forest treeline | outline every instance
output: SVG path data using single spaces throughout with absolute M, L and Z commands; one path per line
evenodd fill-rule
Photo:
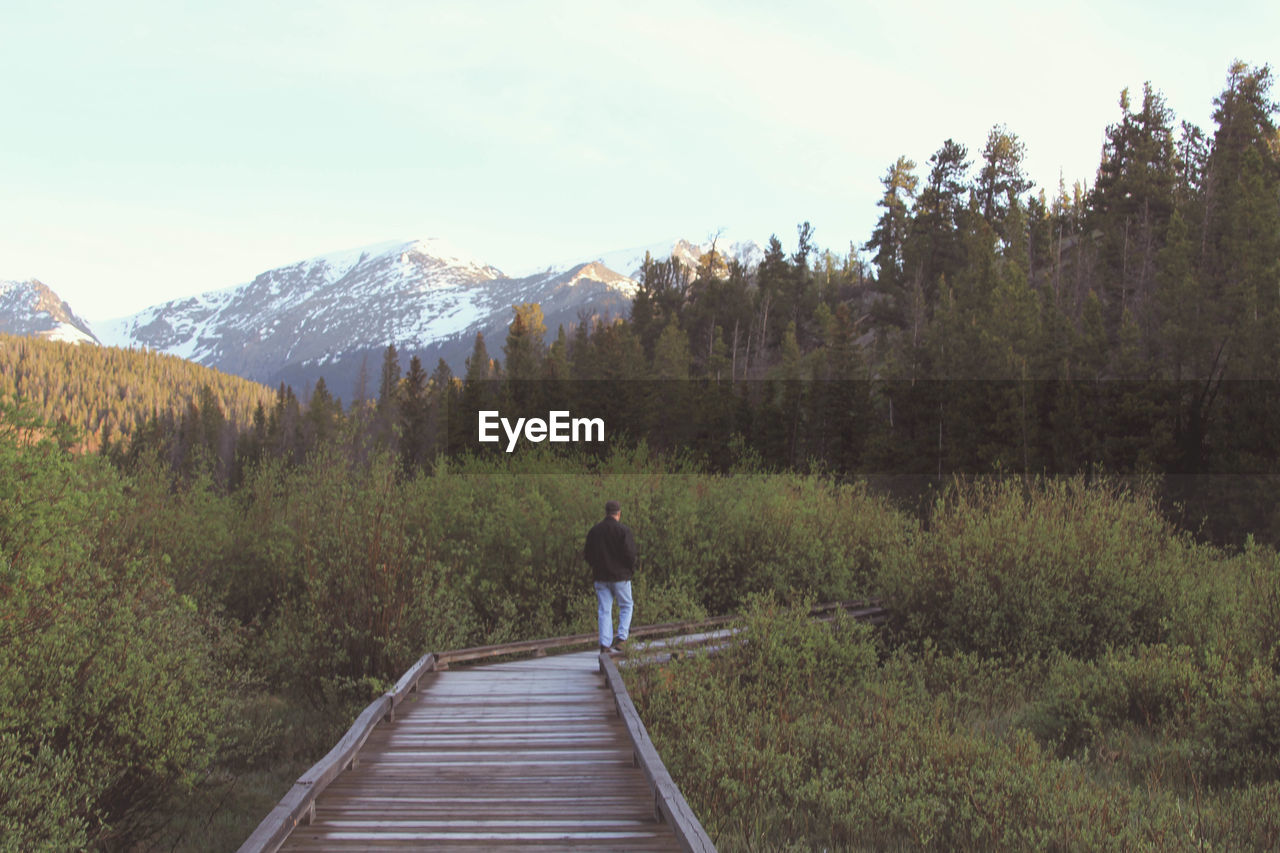
M 69 426 L 75 434 L 75 445 L 78 450 L 94 451 L 126 439 L 153 423 L 177 431 L 185 418 L 191 430 L 200 417 L 215 417 L 232 424 L 248 424 L 255 407 L 272 401 L 271 391 L 258 384 L 173 356 L 140 350 L 93 346 L 0 334 L 0 399 L 23 399 L 46 424 Z M 201 427 L 205 432 L 223 434 L 222 424 L 209 423 Z
M 604 419 L 612 440 L 645 440 L 650 447 L 691 452 L 714 470 L 725 470 L 746 451 L 777 470 L 818 466 L 838 476 L 880 475 L 890 482 L 942 482 L 954 474 L 1070 475 L 1079 472 L 1164 475 L 1166 505 L 1184 524 L 1222 542 L 1241 543 L 1247 534 L 1280 542 L 1280 517 L 1275 512 L 1280 455 L 1280 150 L 1270 68 L 1234 63 L 1215 105 L 1212 133 L 1177 120 L 1155 87 L 1121 95 L 1118 121 L 1108 127 L 1095 184 L 1047 191 L 1033 188 L 1024 171 L 1025 147 L 1011 129 L 994 126 L 979 153 L 947 139 L 922 168 L 904 155 L 886 170 L 879 222 L 869 240 L 841 255 L 817 247 L 813 226 L 803 222 L 790 252 L 773 236 L 759 266 L 751 271 L 712 248 L 693 269 L 674 259 L 646 259 L 628 318 L 591 317 L 549 336 L 538 304 L 515 305 L 508 332 L 501 344 L 478 336 L 461 376 L 442 361 L 432 368 L 387 347 L 374 398 L 341 404 L 320 381 L 301 399 L 287 387 L 245 421 L 236 436 L 204 436 L 227 483 L 264 457 L 302 459 L 324 436 L 344 434 L 357 457 L 382 447 L 400 456 L 406 471 L 427 470 L 443 456 L 504 450 L 476 442 L 476 412 L 487 408 L 535 417 L 555 408 Z M 184 465 L 199 434 L 173 424 L 133 438 Z

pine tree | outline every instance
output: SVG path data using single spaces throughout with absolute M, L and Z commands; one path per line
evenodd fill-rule
M 398 453 L 399 445 L 399 430 L 401 420 L 399 390 L 401 371 L 398 354 L 395 345 L 388 345 L 383 358 L 373 426 L 374 441 L 376 445 Z
M 432 454 L 448 453 L 451 447 L 462 445 L 465 426 L 461 422 L 459 410 L 460 382 L 455 378 L 451 369 L 444 359 L 439 359 L 428 383 L 429 414 L 426 444 Z
M 308 446 L 313 448 L 328 441 L 334 436 L 342 411 L 340 402 L 329 393 L 324 378 L 320 376 L 314 385 L 309 402 L 305 419 L 311 434 L 308 441 Z
M 411 357 L 409 369 L 400 386 L 399 395 L 400 423 L 400 453 L 402 468 L 408 474 L 422 469 L 429 457 L 428 434 L 429 407 L 428 392 L 429 379 L 417 355 Z
M 1132 111 L 1127 88 L 1120 96 L 1121 120 L 1107 129 L 1102 161 L 1089 201 L 1088 230 L 1101 233 L 1097 287 L 1103 299 L 1109 334 L 1117 335 L 1123 314 L 1128 311 L 1143 328 L 1150 330 L 1154 324 L 1152 300 L 1156 257 L 1163 246 L 1168 222 L 1173 209 L 1176 168 L 1171 114 L 1162 97 L 1149 83 L 1144 85 L 1142 107 Z
M 788 287 L 789 269 L 780 241 L 776 235 L 771 235 L 765 254 L 757 269 L 756 284 L 755 324 L 757 331 L 757 341 L 754 348 L 757 362 L 769 364 L 769 355 L 782 335 L 771 330 L 785 328 L 787 307 L 783 304 Z
M 463 437 L 468 435 L 465 429 L 474 430 L 477 414 L 480 410 L 491 410 L 498 409 L 500 390 L 497 366 L 489 356 L 483 335 L 477 332 L 472 353 L 466 360 L 466 371 L 459 399 L 458 416 L 460 423 L 472 425 L 464 428 Z M 468 440 L 473 439 L 475 434 L 471 431 Z
M 647 409 L 649 416 L 646 434 L 652 436 L 662 447 L 687 448 L 693 440 L 691 427 L 696 415 L 692 410 L 706 403 L 690 378 L 692 360 L 686 335 L 674 320 L 669 321 L 656 343 L 651 371 L 652 381 L 645 382 L 648 398 Z
M 544 365 L 544 378 L 559 382 L 570 378 L 569 347 L 567 335 L 563 325 L 559 325 L 556 338 L 550 347 Z
M 1006 232 L 1005 219 L 1011 207 L 1023 193 L 1031 187 L 1031 182 L 1026 179 L 1022 165 L 1025 157 L 1025 145 L 1003 125 L 997 125 L 990 130 L 982 153 L 983 163 L 975 189 L 981 214 L 992 227 L 1000 238 L 1007 241 L 1011 239 L 1011 235 Z
M 884 209 L 870 238 L 863 248 L 875 251 L 873 261 L 877 270 L 877 288 L 888 298 L 887 311 L 881 311 L 881 316 L 899 326 L 904 325 L 899 306 L 904 291 L 904 248 L 910 229 L 909 209 L 915 200 L 918 180 L 914 173 L 916 163 L 901 155 L 881 180 L 885 191 L 878 205 Z
M 513 318 L 509 326 L 504 351 L 506 370 L 506 386 L 516 407 L 526 413 L 543 409 L 543 388 L 541 383 L 546 346 L 545 337 L 546 331 L 541 306 L 536 303 L 513 305 Z
M 658 380 L 688 380 L 690 375 L 691 358 L 687 338 L 673 320 L 667 324 L 657 342 L 654 354 L 652 372 L 653 377 Z
M 465 380 L 467 384 L 485 381 L 495 378 L 495 371 L 494 364 L 488 353 L 483 334 L 478 332 L 475 339 L 472 353 L 465 361 L 466 371 Z
M 1268 66 L 1256 69 L 1236 61 L 1230 69 L 1227 87 L 1215 102 L 1214 119 L 1218 124 L 1207 166 L 1202 266 L 1213 305 L 1218 311 L 1219 338 L 1225 342 L 1232 375 L 1248 378 L 1275 376 L 1273 323 L 1280 304 L 1280 148 L 1273 116 L 1280 107 L 1269 97 L 1272 80 Z
M 870 422 L 870 396 L 867 369 L 856 341 L 856 328 L 848 305 L 842 304 L 822 322 L 824 341 L 817 375 L 822 381 L 814 396 L 815 409 L 813 429 L 818 433 L 815 439 L 815 451 L 837 471 L 851 473 L 857 471 Z
M 965 216 L 964 197 L 968 187 L 967 175 L 970 164 L 965 146 L 948 139 L 930 159 L 931 169 L 925 186 L 917 197 L 912 217 L 912 227 L 903 249 L 904 273 L 908 280 L 907 288 L 921 291 L 926 319 L 930 308 L 939 299 L 943 281 L 954 281 L 965 262 L 961 219 Z
M 508 333 L 504 347 L 507 378 L 517 381 L 540 379 L 542 372 L 542 361 L 544 356 L 546 328 L 540 303 L 524 303 L 513 306 L 513 318 L 508 328 Z

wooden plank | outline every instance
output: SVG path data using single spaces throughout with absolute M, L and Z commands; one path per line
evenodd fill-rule
M 394 722 L 377 728 L 364 739 L 358 766 L 334 778 L 316 804 L 316 822 L 296 828 L 284 844 L 287 849 L 364 850 L 446 846 L 542 848 L 680 849 L 670 829 L 654 821 L 652 789 L 633 761 L 633 752 L 609 692 L 603 690 L 594 653 L 581 653 L 541 668 L 454 670 L 441 673 L 399 712 Z
M 411 692 L 416 691 L 423 676 L 427 673 L 436 670 L 436 655 L 429 653 L 424 655 L 402 675 L 388 695 L 391 701 L 387 716 L 388 720 L 394 719 L 396 709 L 408 696 Z

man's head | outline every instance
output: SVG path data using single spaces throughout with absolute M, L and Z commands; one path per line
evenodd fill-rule
M 605 505 L 605 511 L 606 515 L 616 518 L 620 516 L 620 503 L 615 500 L 608 500 Z

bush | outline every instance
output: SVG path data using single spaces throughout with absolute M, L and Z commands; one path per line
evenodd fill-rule
M 359 706 L 387 687 L 423 653 L 464 646 L 474 633 L 473 622 L 464 594 L 442 566 L 430 530 L 414 512 L 396 478 L 396 461 L 386 455 L 373 460 L 367 468 L 354 468 L 341 459 L 321 453 L 302 468 L 283 476 L 271 468 L 260 470 L 245 491 L 250 500 L 245 510 L 246 540 L 266 534 L 257 545 L 256 561 L 276 603 L 269 613 L 256 654 L 257 666 L 274 686 L 308 698 L 315 705 Z
M 1079 756 L 1088 751 L 1115 749 L 1110 745 L 1137 737 L 1149 744 L 1127 760 L 1140 772 L 1155 767 L 1193 782 L 1227 785 L 1280 781 L 1280 679 L 1271 667 L 1257 664 L 1240 670 L 1229 659 L 1205 650 L 1159 645 L 1132 650 L 1114 651 L 1091 663 L 1061 656 L 1051 668 L 1041 694 L 1023 710 L 1017 722 L 1064 756 Z
M 114 540 L 130 505 L 119 478 L 99 459 L 73 457 L 51 441 L 36 439 L 41 429 L 14 407 L 0 409 L 0 660 L 0 836 L 6 849 L 72 848 L 145 838 L 155 830 L 161 814 L 202 782 L 228 738 L 232 677 L 218 654 L 222 645 L 217 625 L 203 618 L 191 600 L 178 595 L 156 562 L 125 554 Z
M 1013 679 L 1013 672 L 997 672 L 966 655 L 947 659 L 934 652 L 920 659 L 898 652 L 880 666 L 874 633 L 861 626 L 837 623 L 834 628 L 807 620 L 802 607 L 785 610 L 760 602 L 744 618 L 746 642 L 715 657 L 682 660 L 672 665 L 628 671 L 632 694 L 673 777 L 721 849 L 766 849 L 794 845 L 804 849 L 1159 849 L 1193 842 L 1195 827 L 1170 793 L 1099 782 L 1081 765 L 1055 759 L 1025 731 L 981 732 L 947 699 L 938 701 L 923 687 L 949 669 L 956 674 L 981 669 L 989 683 Z
M 1199 629 L 1205 600 L 1199 569 L 1206 557 L 1161 519 L 1149 490 L 1127 490 L 1115 484 L 1089 485 L 1078 479 L 1040 481 L 1028 489 L 1018 480 L 992 480 L 957 486 L 936 502 L 926 531 L 916 536 L 911 548 L 893 552 L 879 584 L 897 612 L 902 637 L 916 643 L 928 636 L 944 651 L 971 651 L 1012 660 L 1047 656 L 1055 652 L 1093 659 L 1106 649 L 1161 642 Z

